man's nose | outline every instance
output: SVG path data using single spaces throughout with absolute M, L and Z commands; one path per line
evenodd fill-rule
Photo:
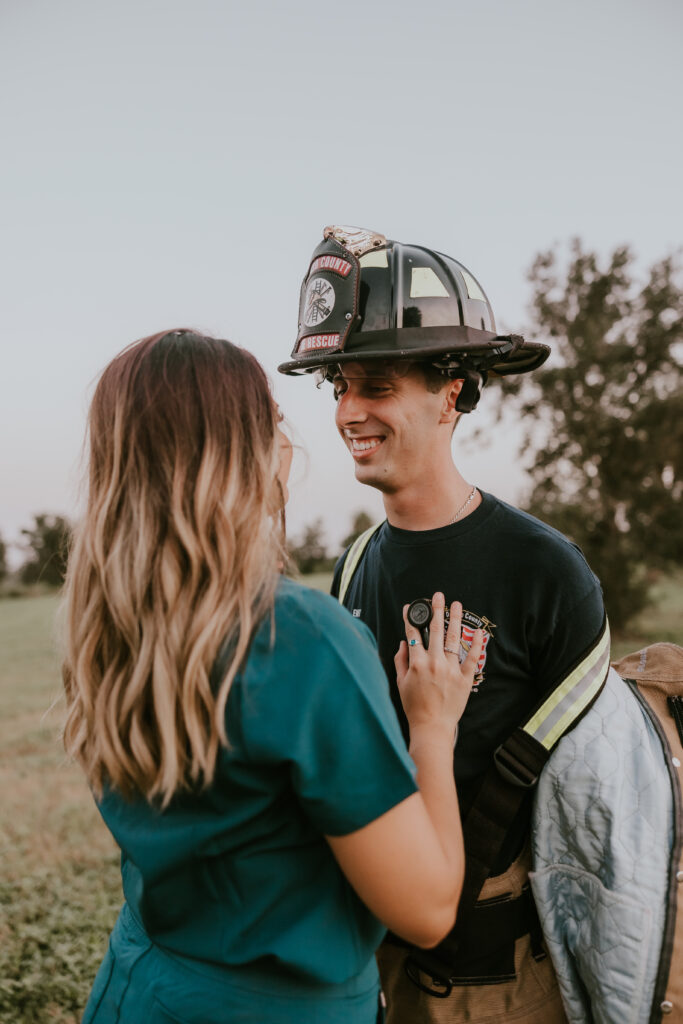
M 363 399 L 352 387 L 348 387 L 346 391 L 339 396 L 336 407 L 336 422 L 339 427 L 347 427 L 354 423 L 364 422 L 367 418 L 367 411 Z

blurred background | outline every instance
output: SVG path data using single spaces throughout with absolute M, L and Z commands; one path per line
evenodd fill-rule
M 546 0 L 460 0 L 231 3 L 227 0 L 117 0 L 4 0 L 0 6 L 0 289 L 2 368 L 0 375 L 0 696 L 0 858 L 7 870 L 0 889 L 0 1021 L 77 1021 L 120 899 L 115 856 L 77 772 L 63 762 L 59 742 L 59 677 L 53 625 L 67 528 L 79 515 L 85 413 L 96 376 L 117 351 L 139 336 L 184 325 L 229 338 L 253 351 L 267 369 L 297 447 L 288 519 L 294 557 L 309 581 L 324 587 L 344 541 L 383 512 L 378 494 L 355 483 L 350 457 L 335 432 L 330 392 L 275 372 L 294 345 L 299 287 L 325 224 L 355 224 L 448 253 L 468 266 L 488 294 L 500 328 L 552 344 L 552 359 L 532 380 L 488 386 L 478 409 L 455 433 L 456 459 L 467 480 L 556 524 L 581 544 L 602 580 L 620 654 L 652 638 L 682 641 L 681 512 L 682 212 L 680 180 L 683 8 L 674 0 L 577 0 L 572 5 Z

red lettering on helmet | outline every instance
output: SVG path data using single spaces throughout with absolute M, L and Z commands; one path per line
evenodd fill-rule
M 314 260 L 309 271 L 309 276 L 318 271 L 327 270 L 338 274 L 343 277 L 347 277 L 352 269 L 352 265 L 348 261 L 338 257 L 328 255 L 321 256 Z
M 340 336 L 337 332 L 328 334 L 309 335 L 301 339 L 297 348 L 297 352 L 304 352 L 321 349 L 337 348 L 339 346 Z

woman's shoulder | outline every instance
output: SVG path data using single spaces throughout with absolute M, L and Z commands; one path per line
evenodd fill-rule
M 354 619 L 338 600 L 325 592 L 304 585 L 286 577 L 282 577 L 276 593 L 275 604 L 276 625 L 283 627 L 295 625 L 304 634 L 328 637 L 355 637 L 372 638 L 369 629 L 358 619 Z
M 252 646 L 248 676 L 262 678 L 271 673 L 281 671 L 293 676 L 302 676 L 308 673 L 339 678 L 348 675 L 354 677 L 365 676 L 378 662 L 374 637 L 366 625 L 356 619 L 331 596 L 282 576 L 276 591 L 273 614 L 264 620 Z
M 249 657 L 239 681 L 240 687 L 245 687 L 253 694 L 265 694 L 269 702 L 280 700 L 289 703 L 310 698 L 314 689 L 319 700 L 325 692 L 346 690 L 349 685 L 363 690 L 375 687 L 378 679 L 385 679 L 376 651 L 376 643 L 369 629 L 327 594 L 283 577 L 279 582 L 275 597 L 274 614 L 263 621 L 252 643 Z

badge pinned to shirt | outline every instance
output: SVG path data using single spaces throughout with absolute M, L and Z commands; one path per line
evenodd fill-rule
M 483 639 L 482 650 L 476 668 L 473 683 L 473 690 L 477 690 L 484 680 L 484 672 L 487 656 L 487 649 L 489 641 L 493 639 L 496 624 L 492 623 L 486 616 L 481 616 L 463 608 L 462 618 L 460 648 L 459 659 L 461 664 L 465 659 L 473 642 L 475 630 L 481 629 L 483 633 Z M 445 629 L 448 629 L 449 611 L 446 607 Z

